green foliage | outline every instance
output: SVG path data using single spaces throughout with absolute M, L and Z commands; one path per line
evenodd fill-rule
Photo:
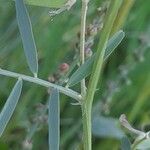
M 49 130 L 49 150 L 56 149 L 54 150 L 59 150 L 60 133 L 60 112 L 59 91 L 56 89 L 52 89 L 51 94 L 49 101 L 49 114 L 48 118 Z
M 113 138 L 118 139 L 120 140 L 124 135 L 123 131 L 120 129 L 119 128 L 118 123 L 119 125 L 118 119 L 110 118 L 103 117 L 99 116 L 101 117 L 94 117 L 93 120 L 92 125 L 92 129 L 93 135 L 97 137 L 108 138 Z
M 16 11 L 18 24 L 20 31 L 24 49 L 28 64 L 31 71 L 34 75 L 36 77 L 37 77 L 38 71 L 38 64 L 37 55 L 37 51 L 34 38 L 32 30 L 32 28 L 28 12 L 24 3 L 23 0 L 17 0 L 15 1 L 16 3 Z
M 40 6 L 54 8 L 58 8 L 64 5 L 67 1 L 68 0 L 25 0 L 25 4 L 26 3 L 30 5 Z
M 21 80 L 20 78 L 14 87 L 9 97 L 6 102 L 6 103 L 3 108 L 0 114 L 0 136 L 2 135 L 12 115 L 15 109 L 21 94 L 22 88 L 22 79 Z
M 78 83 L 84 78 L 85 78 L 90 74 L 91 74 L 93 64 L 96 57 L 96 54 L 92 54 L 94 55 L 86 61 L 85 62 L 85 63 L 78 68 L 71 76 L 68 82 L 67 86 L 69 86 L 69 87 L 74 85 Z M 107 45 L 106 48 L 104 57 L 104 61 L 106 61 L 107 58 L 112 54 L 115 49 L 121 42 L 124 37 L 125 36 L 123 31 L 119 31 L 114 35 L 113 36 L 113 37 L 109 39 L 111 40 L 109 40 Z
M 93 109 L 97 108 L 96 114 L 100 113 L 100 115 L 106 118 L 119 118 L 120 114 L 124 113 L 132 119 L 131 123 L 138 128 L 145 127 L 145 124 L 149 126 L 149 109 L 150 105 L 149 100 L 150 96 L 149 93 L 149 76 L 150 78 L 149 63 L 150 56 L 149 45 L 150 34 L 149 20 L 150 12 L 149 10 L 150 0 L 140 1 L 136 1 L 128 17 L 123 29 L 126 34 L 124 41 L 117 47 L 116 53 L 114 53 L 110 56 L 108 61 L 103 65 L 104 73 L 102 77 L 103 82 L 99 83 L 97 88 L 95 98 L 96 103 L 93 105 Z M 64 12 L 61 14 L 52 18 L 48 14 L 49 8 L 46 8 L 44 2 L 38 4 L 45 6 L 43 7 L 39 7 L 27 6 L 30 13 L 30 17 L 32 22 L 36 43 L 38 48 L 39 62 L 39 77 L 46 79 L 53 74 L 57 74 L 58 70 L 58 65 L 63 62 L 72 63 L 76 48 L 74 45 L 78 43 L 77 32 L 80 31 L 80 2 L 79 0 L 69 12 Z M 28 137 L 30 129 L 37 123 L 38 125 L 33 133 L 30 140 L 33 150 L 48 149 L 48 142 L 47 138 L 48 132 L 47 123 L 41 120 L 41 114 L 39 110 L 47 110 L 47 107 L 36 106 L 40 103 L 45 104 L 48 94 L 44 88 L 32 84 L 25 83 L 21 101 L 16 109 L 12 119 L 9 123 L 6 130 L 7 131 L 0 140 L 0 149 L 7 150 L 11 148 L 12 150 L 23 149 L 25 148 L 24 141 Z M 28 70 L 22 49 L 21 39 L 18 34 L 17 21 L 16 23 L 14 2 L 1 0 L 0 3 L 0 16 L 1 20 L 0 29 L 0 67 L 13 71 L 30 74 Z M 82 142 L 82 119 L 80 107 L 70 105 L 71 98 L 61 95 L 60 107 L 61 113 L 61 138 L 60 149 L 80 149 Z M 110 134 L 105 138 L 93 135 L 93 150 L 106 149 L 118 149 L 121 147 L 120 140 L 112 138 L 110 140 Z M 5 103 L 5 100 L 9 93 L 14 80 L 0 76 L 0 107 L 2 111 Z M 102 0 L 100 4 L 98 1 L 92 1 L 89 5 L 88 10 L 87 27 L 100 17 L 96 10 L 103 4 Z M 96 35 L 94 39 L 94 44 L 91 48 L 92 50 L 96 50 L 99 35 Z M 61 3 L 56 6 L 55 1 L 49 1 L 54 4 L 49 7 L 61 7 L 66 1 Z M 75 85 L 74 89 L 80 91 L 79 87 Z M 129 140 L 133 141 L 134 137 L 129 136 Z M 71 71 L 72 75 L 77 68 L 75 68 Z M 47 117 L 47 112 L 42 116 Z M 88 77 L 86 80 L 86 84 L 88 84 Z M 61 79 L 65 78 L 62 74 Z M 56 81 L 58 85 L 61 80 L 60 81 Z

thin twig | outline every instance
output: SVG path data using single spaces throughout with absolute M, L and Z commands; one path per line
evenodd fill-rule
M 8 76 L 10 77 L 17 78 L 21 78 L 26 81 L 38 84 L 45 87 L 49 88 L 49 87 L 58 89 L 60 92 L 68 96 L 73 98 L 78 101 L 81 101 L 82 98 L 80 94 L 68 88 L 63 87 L 49 82 L 38 78 L 30 77 L 32 76 L 27 76 L 22 74 L 16 73 L 9 71 L 1 69 L 0 70 L 0 75 Z
M 86 24 L 86 20 L 88 5 L 88 1 L 90 0 L 82 0 L 82 4 L 81 17 L 81 23 L 80 38 L 80 61 L 81 65 L 84 64 L 85 58 L 85 36 Z M 81 95 L 84 96 L 85 96 L 86 92 L 86 89 L 85 80 L 84 78 L 81 82 Z

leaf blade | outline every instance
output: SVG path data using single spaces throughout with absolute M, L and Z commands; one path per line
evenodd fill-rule
M 13 89 L 4 106 L 0 114 L 0 138 L 3 133 L 13 113 L 15 109 L 21 94 L 22 88 L 22 80 L 18 80 Z
M 131 144 L 129 140 L 125 135 L 121 140 L 121 150 L 131 150 Z
M 95 54 L 90 58 L 82 65 L 73 73 L 69 80 L 67 86 L 69 86 L 67 87 L 72 86 L 78 83 L 84 78 L 85 78 L 91 73 L 93 64 L 96 57 L 96 54 Z M 115 34 L 114 35 L 108 42 L 105 52 L 104 59 L 105 62 L 107 58 L 111 55 L 114 50 L 121 42 L 125 35 L 123 31 L 121 30 L 119 31 Z
M 16 11 L 16 18 L 17 16 L 18 25 L 22 40 L 23 44 L 23 46 L 24 50 L 28 65 L 31 71 L 34 75 L 35 76 L 37 76 L 38 70 L 38 66 L 37 49 L 35 44 L 34 35 L 33 37 L 32 27 L 29 15 L 25 5 L 23 1 L 24 0 L 17 0 L 15 1 Z
M 60 106 L 59 101 L 59 91 L 56 89 L 52 89 L 50 98 L 49 99 L 49 115 L 48 119 L 49 129 L 49 148 L 50 150 L 54 149 L 55 150 L 59 150 L 60 134 L 60 111 L 59 104 Z
M 117 119 L 112 118 L 108 118 L 101 116 L 97 117 L 94 117 L 92 121 L 92 131 L 93 135 L 97 137 L 108 138 L 115 138 L 120 140 L 124 135 L 123 131 L 119 128 L 117 124 L 119 124 Z

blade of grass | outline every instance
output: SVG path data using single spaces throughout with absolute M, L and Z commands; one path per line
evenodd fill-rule
M 48 117 L 49 131 L 49 150 L 59 150 L 60 134 L 60 108 L 59 95 L 59 91 L 56 89 L 52 89 L 51 91 L 51 95 L 49 101 L 49 113 Z
M 95 54 L 90 58 L 82 65 L 73 73 L 68 82 L 67 86 L 69 87 L 74 85 L 78 83 L 84 78 L 85 78 L 91 73 L 93 64 L 96 57 L 96 54 Z M 120 44 L 123 39 L 125 35 L 125 33 L 121 30 L 119 31 L 112 36 L 108 42 L 105 52 L 104 59 L 105 62 L 107 58 L 112 54 L 116 47 Z
M 37 76 L 38 70 L 38 66 L 37 51 L 34 38 L 32 30 L 32 27 L 28 12 L 24 3 L 23 0 L 17 0 L 15 1 L 16 11 L 17 19 L 20 32 L 23 43 L 24 50 L 26 57 L 28 65 L 31 71 L 34 75 L 36 78 Z
M 15 85 L 11 93 L 4 106 L 0 114 L 0 138 L 3 133 L 13 113 L 15 109 L 18 102 L 19 98 L 21 94 L 22 88 L 22 79 L 19 79 Z
M 25 0 L 25 4 L 26 3 L 30 5 L 40 6 L 54 8 L 59 8 L 63 6 L 67 1 L 68 0 Z

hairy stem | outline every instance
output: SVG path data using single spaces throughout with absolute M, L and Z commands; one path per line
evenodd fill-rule
M 85 144 L 83 145 L 85 145 L 84 149 L 87 150 L 91 150 L 92 148 L 92 144 L 91 127 L 91 117 L 92 107 L 94 96 L 96 89 L 97 85 L 100 75 L 102 67 L 105 50 L 107 42 L 109 38 L 110 34 L 113 24 L 118 12 L 121 2 L 121 0 L 112 0 L 110 4 L 110 6 L 106 15 L 106 18 L 104 23 L 104 27 L 102 30 L 100 40 L 97 51 L 97 56 L 93 67 L 92 74 L 90 78 L 89 84 L 85 101 L 83 103 L 83 117 L 84 135 L 83 140 Z
M 85 39 L 86 25 L 86 21 L 88 6 L 88 1 L 90 0 L 82 0 L 82 4 L 81 15 L 81 23 L 80 38 L 80 63 L 81 65 L 84 64 L 85 58 Z M 84 99 L 86 94 L 86 91 L 85 78 L 82 80 L 81 81 L 81 94 L 83 98 L 83 102 L 84 101 L 86 100 Z M 85 138 L 86 134 L 85 132 L 87 131 L 84 130 L 85 126 L 84 121 L 83 123 L 83 141 L 84 149 L 86 150 L 86 142 Z M 82 117 L 84 114 L 84 110 L 82 105 Z
M 22 74 L 16 73 L 9 71 L 1 69 L 0 70 L 0 75 L 8 76 L 10 77 L 17 78 L 21 78 L 26 81 L 38 84 L 45 87 L 50 88 L 50 87 L 58 89 L 60 92 L 64 94 L 77 100 L 77 101 L 81 101 L 82 98 L 80 94 L 70 89 L 57 85 L 41 79 L 28 76 Z
M 88 0 L 82 0 L 82 4 L 81 17 L 81 23 L 80 38 L 80 61 L 81 65 L 84 64 L 85 58 L 85 36 L 86 24 L 86 20 L 88 5 Z M 81 95 L 84 97 L 86 93 L 86 89 L 85 80 L 84 78 L 81 82 Z

